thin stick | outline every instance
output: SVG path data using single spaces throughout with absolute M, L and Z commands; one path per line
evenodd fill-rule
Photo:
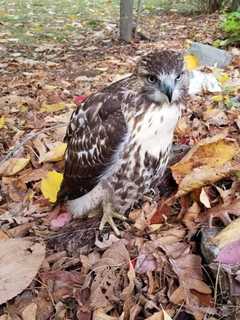
M 28 141 L 36 137 L 42 133 L 50 131 L 54 129 L 62 127 L 67 126 L 67 123 L 62 123 L 51 127 L 45 128 L 37 132 L 32 132 L 26 135 L 24 139 L 17 145 L 11 150 L 7 153 L 7 154 L 0 162 L 0 166 L 5 162 L 8 160 L 18 152 L 21 147 L 25 145 Z

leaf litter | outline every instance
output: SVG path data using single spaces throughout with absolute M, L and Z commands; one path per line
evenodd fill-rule
M 66 146 L 62 141 L 71 112 L 79 104 L 92 92 L 130 73 L 138 57 L 145 52 L 155 48 L 184 49 L 189 40 L 211 43 L 218 35 L 218 15 L 203 16 L 193 18 L 172 13 L 144 18 L 140 29 L 147 33 L 151 30 L 151 41 L 137 40 L 129 45 L 116 42 L 116 26 L 105 25 L 104 31 L 84 29 L 83 36 L 73 37 L 69 43 L 48 43 L 34 44 L 31 50 L 25 44 L 17 45 L 5 36 L 1 45 L 13 54 L 3 56 L 1 63 L 2 73 L 0 77 L 1 98 L 0 133 L 1 164 L 0 215 L 1 232 L 0 237 L 1 254 L 0 319 L 94 319 L 112 320 L 117 319 L 160 319 L 164 320 L 175 319 L 233 319 L 237 312 L 237 303 L 234 299 L 240 295 L 239 256 L 239 174 L 240 170 L 239 153 L 239 110 L 232 101 L 239 96 L 239 67 L 234 61 L 239 61 L 239 50 L 235 55 L 235 59 L 224 71 L 200 66 L 193 56 L 188 56 L 186 60 L 195 77 L 203 77 L 205 82 L 211 76 L 219 82 L 212 87 L 203 86 L 189 98 L 175 134 L 175 144 L 188 147 L 178 154 L 174 151 L 170 168 L 158 186 L 162 196 L 158 203 L 147 199 L 143 205 L 128 214 L 132 224 L 124 222 L 121 226 L 121 239 L 117 238 L 108 228 L 102 236 L 98 233 L 99 217 L 73 221 L 65 208 L 52 208 L 62 177 L 64 163 L 63 158 Z M 199 21 L 208 26 L 206 33 L 199 30 Z

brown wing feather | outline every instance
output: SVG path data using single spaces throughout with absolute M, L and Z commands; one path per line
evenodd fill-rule
M 113 99 L 110 94 L 103 93 L 99 93 L 88 98 L 86 102 L 73 113 L 69 124 L 65 138 L 65 142 L 67 142 L 67 148 L 65 162 L 64 178 L 58 196 L 58 201 L 71 200 L 83 195 L 91 190 L 98 182 L 99 178 L 110 164 L 114 154 L 125 135 L 127 131 L 126 123 L 118 99 Z

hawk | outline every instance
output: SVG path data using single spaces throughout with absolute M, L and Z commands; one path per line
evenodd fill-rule
M 67 207 L 74 217 L 81 217 L 102 205 L 103 215 L 100 226 L 100 231 L 108 221 L 117 235 L 119 232 L 112 218 L 126 219 L 124 213 L 152 189 L 156 188 L 157 183 L 163 174 L 166 168 L 172 144 L 174 130 L 181 113 L 182 99 L 187 91 L 188 79 L 184 66 L 183 56 L 177 52 L 169 50 L 151 52 L 141 58 L 132 75 L 110 85 L 99 92 L 91 95 L 73 112 L 66 132 L 65 141 L 67 145 L 65 160 L 64 178 L 58 196 L 58 201 L 67 201 Z

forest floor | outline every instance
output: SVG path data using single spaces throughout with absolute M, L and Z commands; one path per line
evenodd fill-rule
M 239 222 L 237 217 L 240 213 L 239 182 L 239 146 L 240 116 L 237 102 L 239 98 L 239 67 L 240 57 L 238 49 L 229 49 L 234 55 L 233 62 L 224 70 L 214 70 L 225 91 L 220 95 L 204 93 L 188 99 L 186 108 L 176 130 L 175 143 L 188 145 L 190 150 L 186 158 L 172 166 L 165 181 L 163 196 L 159 203 L 144 203 L 143 208 L 132 211 L 129 216 L 131 223 L 120 223 L 121 237 L 117 238 L 108 227 L 101 236 L 98 231 L 100 217 L 70 221 L 68 212 L 53 210 L 51 202 L 55 199 L 64 164 L 63 157 L 65 147 L 62 141 L 71 112 L 83 98 L 131 72 L 138 58 L 148 50 L 168 48 L 184 51 L 191 40 L 210 44 L 221 36 L 218 15 L 185 16 L 174 13 L 142 16 L 139 29 L 149 40 L 141 40 L 141 36 L 129 44 L 118 42 L 117 25 L 108 21 L 84 23 L 74 13 L 65 20 L 59 11 L 59 25 L 50 30 L 45 19 L 26 23 L 26 18 L 20 25 L 2 9 L 0 49 L 0 155 L 0 226 L 0 320 L 95 319 L 113 320 L 118 319 L 179 319 L 237 319 L 240 289 L 239 252 Z

